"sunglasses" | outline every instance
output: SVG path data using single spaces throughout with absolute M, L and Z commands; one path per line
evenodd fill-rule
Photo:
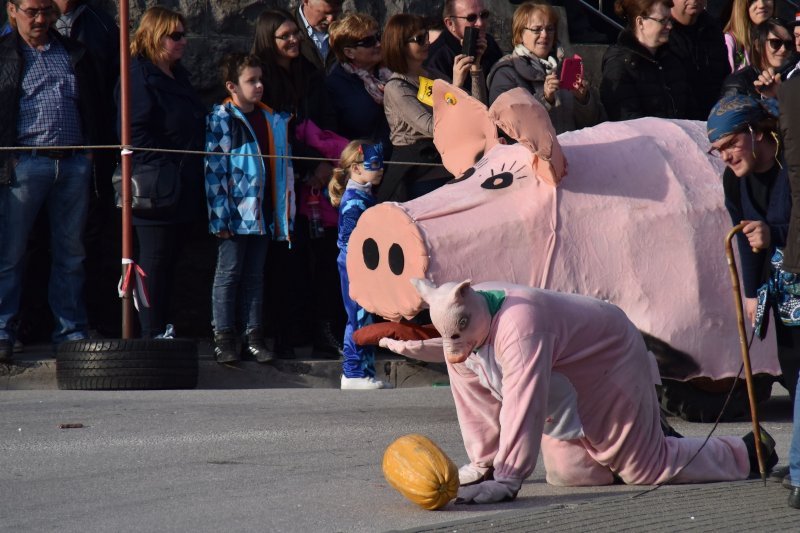
M 784 40 L 777 38 L 767 38 L 766 42 L 771 50 L 771 51 L 776 52 L 782 48 L 788 51 L 791 51 L 794 45 L 794 41 L 790 39 L 791 40 Z
M 427 32 L 420 33 L 410 38 L 405 42 L 409 43 L 415 43 L 420 46 L 426 45 L 429 41 L 429 36 Z
M 486 20 L 490 18 L 491 12 L 487 10 L 484 10 L 479 13 L 480 14 L 472 13 L 466 16 L 461 16 L 451 15 L 450 18 L 462 19 L 466 20 L 469 24 L 473 24 L 477 22 L 478 18 L 482 20 Z
M 180 41 L 186 37 L 186 33 L 184 32 L 183 32 L 176 31 L 166 35 L 169 38 L 174 42 L 178 42 Z
M 366 37 L 355 42 L 348 47 L 356 48 L 354 47 L 372 48 L 379 44 L 381 39 L 381 35 L 377 32 L 376 34 Z

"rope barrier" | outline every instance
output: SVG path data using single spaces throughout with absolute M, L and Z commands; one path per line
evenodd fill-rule
M 206 151 L 135 147 L 122 145 L 73 145 L 69 146 L 34 146 L 0 147 L 0 152 L 48 151 L 67 150 L 128 150 L 132 152 L 146 152 L 206 156 L 225 156 L 258 157 L 265 159 L 286 159 L 302 161 L 328 162 L 334 164 L 338 163 L 337 159 L 318 157 L 277 155 L 273 154 L 234 154 L 223 152 L 210 152 Z M 421 166 L 442 168 L 443 164 L 433 163 L 394 161 L 386 161 L 387 165 Z

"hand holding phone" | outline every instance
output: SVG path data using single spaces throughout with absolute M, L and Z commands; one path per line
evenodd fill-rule
M 576 82 L 583 79 L 584 72 L 582 58 L 576 54 L 573 57 L 564 59 L 561 70 L 560 81 L 560 88 L 571 91 L 576 90 Z
M 468 26 L 465 28 L 464 37 L 462 43 L 462 53 L 466 56 L 474 57 L 476 55 L 478 38 L 479 38 L 479 29 L 472 26 Z

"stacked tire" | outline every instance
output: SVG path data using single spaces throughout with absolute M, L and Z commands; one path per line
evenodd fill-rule
M 196 343 L 183 339 L 87 339 L 63 342 L 58 348 L 56 363 L 58 389 L 66 390 L 143 390 L 188 389 L 196 388 L 198 380 L 198 357 Z

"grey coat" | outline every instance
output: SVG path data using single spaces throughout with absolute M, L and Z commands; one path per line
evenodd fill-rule
M 605 113 L 597 93 L 590 88 L 589 98 L 586 104 L 581 104 L 576 100 L 573 92 L 562 88 L 557 91 L 553 106 L 545 100 L 543 87 L 546 74 L 543 66 L 530 58 L 510 54 L 505 56 L 495 64 L 488 76 L 489 104 L 493 103 L 502 93 L 517 87 L 521 87 L 527 90 L 547 109 L 556 133 L 561 133 L 595 125 L 605 120 Z

